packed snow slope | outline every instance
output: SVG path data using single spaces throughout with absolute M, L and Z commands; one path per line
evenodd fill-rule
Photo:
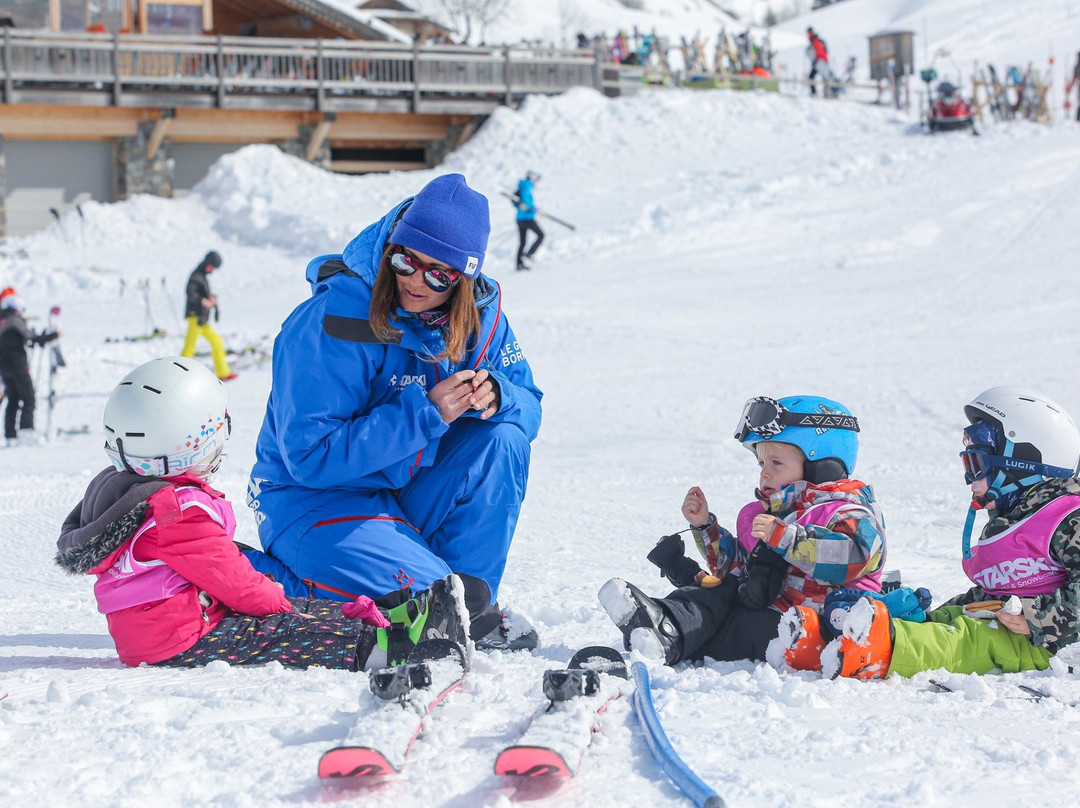
M 848 403 L 863 425 L 858 476 L 874 484 L 888 520 L 889 566 L 942 600 L 965 588 L 958 552 L 968 497 L 957 456 L 964 403 L 989 385 L 1017 384 L 1044 391 L 1080 415 L 1080 379 L 1066 369 L 1078 350 L 1075 319 L 1079 145 L 1075 125 L 987 127 L 982 137 L 922 134 L 911 120 L 880 108 L 724 92 L 662 91 L 614 101 L 580 90 L 499 113 L 438 171 L 460 171 L 491 199 L 493 232 L 486 269 L 503 286 L 507 310 L 546 396 L 528 493 L 500 600 L 535 620 L 544 642 L 537 654 L 480 655 L 466 688 L 443 707 L 400 779 L 363 792 L 325 792 L 314 775 L 318 756 L 343 738 L 366 678 L 341 672 L 212 667 L 202 670 L 126 669 L 118 663 L 87 579 L 65 577 L 52 561 L 59 526 L 93 474 L 107 463 L 98 429 L 106 394 L 128 368 L 181 347 L 178 318 L 186 276 L 208 248 L 222 252 L 225 266 L 211 278 L 223 309 L 219 326 L 233 346 L 259 345 L 308 292 L 302 274 L 310 256 L 342 248 L 356 231 L 435 175 L 435 171 L 360 178 L 331 175 L 262 146 L 223 158 L 189 198 L 89 205 L 38 235 L 3 245 L 2 281 L 17 287 L 34 315 L 60 304 L 67 367 L 57 374 L 56 423 L 90 433 L 3 451 L 0 528 L 4 537 L 0 688 L 1 804 L 296 806 L 322 804 L 493 806 L 528 797 L 540 805 L 679 805 L 682 799 L 652 762 L 627 702 L 612 708 L 578 778 L 550 795 L 522 792 L 490 774 L 497 749 L 515 738 L 541 697 L 540 676 L 585 644 L 619 639 L 594 597 L 604 580 L 618 574 L 659 595 L 667 590 L 644 557 L 658 537 L 683 527 L 678 506 L 690 485 L 702 485 L 713 511 L 730 524 L 757 482 L 754 457 L 730 438 L 741 403 L 754 394 L 822 393 Z M 1042 804 L 1080 796 L 1080 773 L 1066 739 L 1080 731 L 1080 683 L 1060 665 L 1043 674 L 971 677 L 938 674 L 959 692 L 929 693 L 928 676 L 866 684 L 775 671 L 762 664 L 711 664 L 655 671 L 656 699 L 675 744 L 732 806 L 868 804 Z M 255 363 L 229 384 L 235 436 L 219 484 L 237 506 L 240 541 L 257 541 L 242 499 L 271 375 Z M 511 272 L 516 238 L 512 207 L 500 197 L 528 167 L 540 171 L 539 204 L 578 226 L 574 233 L 547 222 L 548 240 L 535 271 Z M 145 342 L 107 342 L 156 327 L 169 337 Z M 1029 703 L 1017 683 L 1035 684 L 1057 698 Z

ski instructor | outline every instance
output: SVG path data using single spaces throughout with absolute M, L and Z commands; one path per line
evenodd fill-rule
M 274 574 L 287 593 L 343 600 L 365 595 L 388 607 L 453 572 L 462 576 L 474 640 L 500 629 L 502 614 L 495 600 L 526 488 L 531 446 L 541 424 L 541 393 L 502 307 L 501 288 L 482 274 L 490 227 L 488 199 L 468 186 L 460 173 L 437 177 L 356 236 L 341 254 L 317 256 L 306 268 L 313 294 L 288 316 L 274 344 L 272 386 L 249 485 L 249 505 L 254 510 L 264 553 L 246 551 L 256 569 Z

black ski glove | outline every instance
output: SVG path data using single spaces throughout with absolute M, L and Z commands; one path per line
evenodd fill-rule
M 738 592 L 739 598 L 744 607 L 754 610 L 766 609 L 783 591 L 789 565 L 786 560 L 774 551 L 763 541 L 758 541 L 745 566 L 743 580 L 739 586 Z
M 685 556 L 685 546 L 682 538 L 678 533 L 661 538 L 646 558 L 660 569 L 661 575 L 677 587 L 689 586 L 696 583 L 695 578 L 698 573 L 702 571 L 699 565 L 693 560 Z

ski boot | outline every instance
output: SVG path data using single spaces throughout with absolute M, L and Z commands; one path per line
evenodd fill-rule
M 844 624 L 842 636 L 830 642 L 822 656 L 822 673 L 829 678 L 845 677 L 866 680 L 886 678 L 891 661 L 893 644 L 893 631 L 888 610 L 883 602 L 866 596 L 852 607 Z
M 435 639 L 447 639 L 464 649 L 468 647 L 468 631 L 469 619 L 464 604 L 463 586 L 456 575 L 452 574 L 434 583 L 415 597 L 389 610 L 387 616 L 391 623 L 390 627 L 377 629 L 376 641 L 378 649 L 385 653 L 387 665 L 402 664 L 407 660 L 414 647 L 424 641 Z
M 485 627 L 495 620 L 495 625 L 487 632 L 474 640 L 477 650 L 489 651 L 494 650 L 504 651 L 533 650 L 539 647 L 539 639 L 537 631 L 526 618 L 508 609 L 502 610 L 497 603 L 488 607 L 479 615 L 473 618 L 474 629 L 480 626 Z
M 681 639 L 678 629 L 661 605 L 632 584 L 614 577 L 604 584 L 598 595 L 601 605 L 622 633 L 625 650 L 635 650 L 647 657 L 664 660 L 667 665 L 675 664 L 682 656 Z
M 826 645 L 821 632 L 820 617 L 814 609 L 803 605 L 796 605 L 787 610 L 781 618 L 779 626 L 779 635 L 785 644 L 784 661 L 792 668 L 799 670 L 821 670 L 821 655 Z

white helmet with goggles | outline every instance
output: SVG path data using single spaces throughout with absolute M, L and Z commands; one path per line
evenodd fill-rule
M 216 471 L 231 430 L 231 423 L 227 409 L 228 394 L 225 385 L 204 365 L 192 359 L 180 357 L 166 357 L 153 360 L 138 367 L 122 379 L 107 400 L 103 421 L 106 452 L 118 470 L 145 476 L 170 477 L 187 474 L 205 477 Z
M 745 402 L 734 437 L 750 450 L 755 451 L 754 444 L 763 441 L 772 441 L 794 445 L 802 451 L 806 458 L 804 477 L 810 483 L 817 484 L 846 478 L 854 473 L 858 450 L 858 421 L 844 405 L 829 399 L 813 396 L 794 396 L 776 399 L 760 395 Z
M 988 492 L 986 501 L 995 500 L 999 509 L 1009 509 L 1025 488 L 1047 479 L 1074 477 L 1080 458 L 1080 430 L 1064 408 L 1046 396 L 1017 387 L 999 385 L 980 394 L 963 409 L 971 425 L 964 429 L 965 450 L 960 453 L 965 466 L 965 480 L 969 485 L 978 479 L 987 478 Z

